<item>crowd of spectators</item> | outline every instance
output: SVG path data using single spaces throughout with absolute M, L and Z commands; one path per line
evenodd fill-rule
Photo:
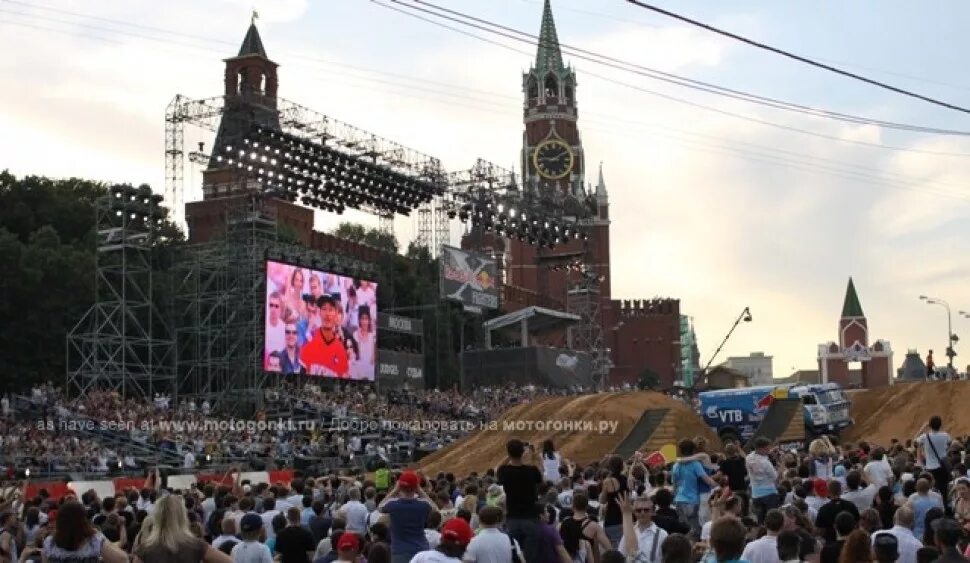
M 433 475 L 378 467 L 377 471 L 347 470 L 298 476 L 290 483 L 249 483 L 233 468 L 222 482 L 174 490 L 154 471 L 143 490 L 130 490 L 102 500 L 92 491 L 55 500 L 43 492 L 36 498 L 23 498 L 23 489 L 3 488 L 0 522 L 0 559 L 7 561 L 109 561 L 178 562 L 385 563 L 722 563 L 785 563 L 804 560 L 816 563 L 964 563 L 970 522 L 970 484 L 965 463 L 966 440 L 949 436 L 936 416 L 917 437 L 881 446 L 819 438 L 804 449 L 781 449 L 764 438 L 756 439 L 749 452 L 732 443 L 713 453 L 703 439 L 680 441 L 678 458 L 670 463 L 637 453 L 625 460 L 615 455 L 580 467 L 561 455 L 550 440 L 540 445 L 509 440 L 506 459 L 495 468 L 460 476 L 445 472 Z

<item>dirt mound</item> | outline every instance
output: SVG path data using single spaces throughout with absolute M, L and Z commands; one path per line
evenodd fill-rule
M 540 446 L 543 440 L 552 439 L 557 449 L 565 458 L 582 465 L 599 460 L 614 450 L 634 426 L 646 409 L 669 408 L 668 417 L 673 417 L 677 439 L 705 436 L 714 447 L 721 447 L 718 439 L 695 413 L 681 403 L 662 394 L 650 392 L 629 392 L 625 393 L 602 393 L 582 396 L 549 398 L 513 407 L 491 426 L 421 460 L 419 468 L 428 473 L 444 471 L 464 476 L 473 471 L 482 472 L 502 462 L 506 456 L 505 443 L 514 437 Z
M 913 438 L 922 426 L 934 415 L 939 415 L 943 420 L 944 429 L 952 435 L 970 435 L 970 381 L 945 381 L 941 382 L 925 382 L 899 383 L 887 388 L 856 392 L 849 395 L 852 402 L 851 413 L 855 424 L 842 434 L 845 439 L 870 441 L 882 445 L 888 445 L 893 437 L 903 441 Z

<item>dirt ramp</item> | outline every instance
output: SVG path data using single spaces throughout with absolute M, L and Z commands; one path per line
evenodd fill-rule
M 646 409 L 670 408 L 667 416 L 673 420 L 677 438 L 704 436 L 715 446 L 719 446 L 716 436 L 695 413 L 681 403 L 662 394 L 650 392 L 630 392 L 626 393 L 603 393 L 571 397 L 548 398 L 512 408 L 491 426 L 425 458 L 419 464 L 420 469 L 428 473 L 442 471 L 465 475 L 473 471 L 483 472 L 506 459 L 505 444 L 512 437 L 532 443 L 539 449 L 543 440 L 551 439 L 563 456 L 577 463 L 584 464 L 601 459 L 615 449 L 640 419 Z
M 894 437 L 902 441 L 913 438 L 922 426 L 934 415 L 939 415 L 943 420 L 944 429 L 952 435 L 970 435 L 970 381 L 898 383 L 886 388 L 852 393 L 850 398 L 852 402 L 851 415 L 856 423 L 843 434 L 844 438 L 855 441 L 864 440 L 887 446 Z

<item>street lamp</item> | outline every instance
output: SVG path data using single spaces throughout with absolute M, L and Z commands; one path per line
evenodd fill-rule
M 946 350 L 946 354 L 948 358 L 948 366 L 952 371 L 953 363 L 953 359 L 956 354 L 952 346 L 959 340 L 952 330 L 952 319 L 950 306 L 947 302 L 941 299 L 920 295 L 919 299 L 924 301 L 928 304 L 942 305 L 946 310 L 948 324 L 947 333 L 948 333 L 947 340 L 948 344 Z
M 702 374 L 706 374 L 708 369 L 734 331 L 741 322 L 752 322 L 752 316 L 749 307 L 745 307 L 734 323 L 729 331 L 715 351 L 701 372 Z

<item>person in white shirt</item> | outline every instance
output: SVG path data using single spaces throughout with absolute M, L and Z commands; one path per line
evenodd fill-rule
M 187 450 L 185 454 L 183 460 L 183 468 L 188 469 L 194 469 L 196 460 L 195 456 L 191 450 Z
M 875 485 L 869 484 L 863 487 L 863 477 L 861 472 L 857 470 L 853 470 L 848 473 L 846 477 L 847 490 L 842 495 L 842 499 L 853 503 L 857 508 L 860 514 L 867 509 L 872 508 L 874 499 L 878 489 Z
M 479 513 L 480 532 L 470 541 L 463 557 L 464 563 L 512 563 L 512 551 L 515 550 L 520 559 L 524 560 L 524 556 L 518 543 L 499 529 L 503 515 L 503 510 L 497 507 L 485 506 Z
M 261 516 L 263 527 L 266 531 L 266 540 L 275 537 L 275 531 L 272 524 L 273 520 L 280 512 L 280 510 L 276 509 L 276 499 L 273 497 L 263 498 L 263 512 Z
M 552 440 L 545 440 L 542 445 L 542 468 L 543 478 L 546 482 L 553 483 L 559 482 L 560 478 L 560 468 L 562 461 L 560 454 L 555 451 Z
M 360 502 L 361 494 L 359 487 L 353 487 L 348 490 L 348 502 L 343 505 L 338 511 L 338 515 L 344 517 L 347 524 L 345 529 L 349 532 L 353 532 L 362 535 L 366 534 L 367 530 L 366 523 L 369 512 L 364 504 Z
M 749 543 L 745 548 L 740 559 L 751 563 L 781 563 L 778 551 L 777 542 L 777 537 L 785 525 L 785 516 L 780 510 L 772 509 L 766 513 L 764 524 L 766 529 L 766 535 L 759 539 Z
M 213 539 L 212 544 L 213 548 L 219 549 L 221 545 L 228 541 L 238 541 L 236 537 L 236 528 L 235 521 L 230 518 L 224 518 L 221 523 L 221 535 Z
M 262 529 L 262 521 L 259 515 L 254 513 L 248 513 L 241 520 L 241 536 L 243 541 L 234 546 L 230 553 L 234 563 L 273 563 L 273 557 L 268 547 L 259 541 Z
M 883 448 L 879 447 L 874 450 L 872 454 L 872 460 L 865 465 L 864 469 L 866 480 L 877 488 L 884 486 L 892 486 L 893 474 L 892 468 L 887 459 Z
M 619 544 L 619 552 L 628 558 L 635 557 L 638 563 L 661 563 L 662 557 L 660 546 L 667 537 L 667 532 L 653 522 L 654 504 L 649 498 L 638 498 L 633 502 L 632 509 L 635 520 L 633 528 L 634 536 L 630 537 L 624 532 Z M 621 504 L 621 508 L 625 508 L 627 501 Z
M 899 558 L 896 563 L 916 563 L 918 550 L 923 546 L 922 542 L 915 537 L 912 530 L 914 523 L 914 512 L 909 507 L 901 507 L 896 512 L 894 516 L 894 526 L 888 530 L 883 530 L 875 532 L 872 537 L 873 546 L 878 535 L 883 534 L 893 535 L 897 539 L 898 545 Z

